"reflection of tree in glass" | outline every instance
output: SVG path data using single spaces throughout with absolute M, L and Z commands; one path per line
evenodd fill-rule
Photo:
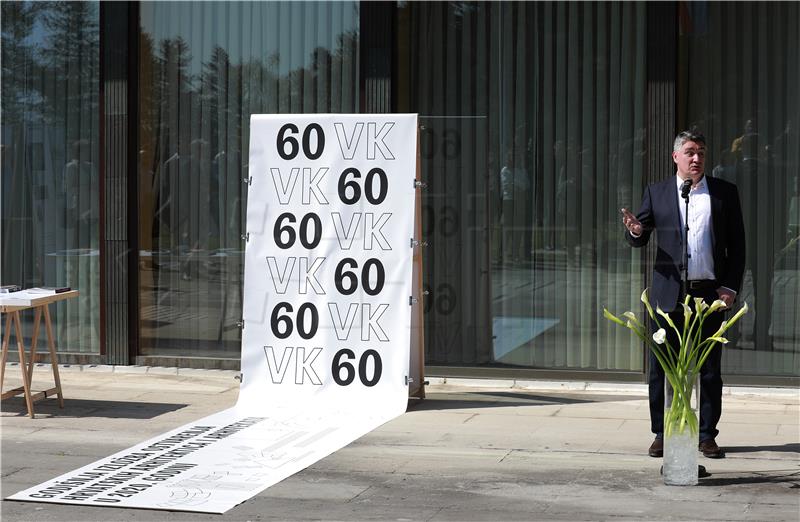
M 237 350 L 240 330 L 207 325 L 225 324 L 226 307 L 235 307 L 242 297 L 241 258 L 248 186 L 242 178 L 258 175 L 247 171 L 250 114 L 353 112 L 358 110 L 358 31 L 358 15 L 349 12 L 348 4 L 321 6 L 283 3 L 143 2 L 140 14 L 139 57 L 138 61 L 140 220 L 140 249 L 154 251 L 152 271 L 142 272 L 143 288 L 152 285 L 152 292 L 143 292 L 141 300 L 162 315 L 185 311 L 190 319 L 163 327 L 150 342 L 153 349 L 201 350 L 193 340 L 213 339 Z M 186 23 L 211 16 L 212 30 L 199 30 L 203 24 Z M 247 33 L 241 20 L 259 26 L 258 32 Z M 331 9 L 342 11 L 340 16 L 331 16 Z M 307 15 L 320 10 L 316 19 Z M 304 20 L 319 20 L 312 25 Z
M 27 86 L 25 70 L 33 67 L 35 43 L 30 38 L 33 30 L 37 15 L 46 4 L 40 3 L 2 2 L 2 105 L 3 119 L 5 124 L 18 121 L 23 115 L 26 102 L 32 94 Z
M 77 139 L 89 137 L 97 124 L 80 116 L 88 114 L 96 114 L 99 103 L 99 57 L 97 52 L 99 44 L 99 34 L 97 20 L 97 4 L 89 2 L 48 2 L 42 12 L 43 23 L 48 32 L 45 43 L 41 50 L 43 65 L 50 68 L 54 84 L 61 87 L 52 90 L 46 89 L 44 97 L 47 107 L 43 112 L 46 116 L 66 125 L 67 142 L 71 142 Z
M 60 166 L 75 158 L 69 157 L 71 144 L 83 140 L 81 161 L 93 164 L 98 127 L 96 117 L 99 107 L 99 53 L 98 8 L 97 3 L 79 2 L 2 2 L 2 102 L 3 124 L 8 133 L 4 138 L 4 145 L 14 152 L 8 167 L 13 173 L 22 175 L 23 184 L 36 184 L 40 198 L 58 193 L 64 182 Z M 29 176 L 34 172 L 44 173 L 44 177 L 37 178 Z M 24 191 L 21 184 L 16 190 L 18 195 Z M 50 209 L 59 208 L 51 201 Z
M 351 30 L 338 34 L 334 48 L 318 46 L 309 51 L 302 64 L 288 68 L 290 45 L 268 54 L 258 52 L 233 61 L 227 48 L 215 44 L 198 62 L 192 54 L 192 43 L 179 35 L 156 40 L 146 32 L 141 33 L 140 43 L 141 158 L 144 178 L 151 178 L 153 201 L 145 199 L 143 213 L 153 216 L 152 228 L 153 248 L 168 249 L 197 246 L 203 248 L 240 247 L 243 201 L 247 190 L 242 183 L 242 148 L 248 145 L 249 114 L 291 112 L 335 112 L 356 110 L 358 71 L 354 61 L 359 36 L 357 31 Z M 187 219 L 191 222 L 202 220 L 198 230 L 185 231 Z M 189 181 L 201 187 L 200 191 L 181 186 Z M 192 150 L 192 143 L 207 144 L 200 151 Z M 185 215 L 189 208 L 195 217 Z
M 96 248 L 99 240 L 97 167 L 99 126 L 99 2 L 2 2 L 2 75 L 3 179 L 10 181 L 3 189 L 4 215 L 25 216 L 25 220 L 4 221 L 3 246 L 14 245 L 15 257 L 3 256 L 3 273 L 8 273 L 15 281 L 69 285 L 82 291 L 80 299 L 61 308 L 56 319 L 60 346 L 68 346 L 71 351 L 96 351 L 98 342 L 99 296 L 99 257 L 48 259 L 44 253 L 64 252 L 79 248 Z M 67 233 L 55 233 L 49 228 L 59 224 Z

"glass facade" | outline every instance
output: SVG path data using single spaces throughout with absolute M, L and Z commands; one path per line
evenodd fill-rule
M 112 11 L 102 3 L 2 2 L 2 284 L 69 285 L 82 291 L 80 301 L 59 305 L 55 315 L 59 350 L 102 355 L 101 321 L 126 321 L 137 340 L 125 358 L 164 357 L 235 361 L 239 356 L 249 121 L 253 113 L 346 113 L 372 110 L 420 113 L 421 174 L 428 185 L 423 202 L 423 232 L 428 243 L 424 266 L 426 363 L 442 373 L 470 370 L 472 375 L 545 371 L 602 378 L 643 378 L 645 356 L 638 341 L 602 318 L 602 308 L 640 311 L 639 295 L 647 283 L 652 254 L 631 249 L 623 239 L 619 208 L 638 208 L 644 186 L 672 170 L 670 133 L 697 124 L 709 139 L 708 173 L 738 184 L 747 223 L 747 269 L 741 297 L 755 309 L 739 325 L 723 359 L 725 376 L 800 378 L 800 136 L 800 101 L 793 93 L 800 77 L 800 5 L 792 3 L 401 2 L 378 6 L 354 2 L 131 2 L 126 26 L 138 35 L 124 78 L 113 77 L 116 86 L 126 83 L 138 115 L 126 149 L 102 131 L 104 77 L 102 14 Z M 139 296 L 134 315 L 123 317 L 101 303 L 101 285 L 115 277 L 115 263 L 102 264 L 105 160 L 128 154 L 114 175 L 135 177 L 138 193 L 128 197 L 127 219 L 138 224 L 135 271 L 125 292 Z M 674 50 L 677 67 L 663 66 L 655 44 Z M 676 24 L 654 16 L 656 8 L 670 10 Z M 654 86 L 675 102 L 658 106 Z
M 747 248 L 745 280 L 740 298 L 753 306 L 753 312 L 744 317 L 734 333 L 735 344 L 726 350 L 723 365 L 727 373 L 766 375 L 800 375 L 800 196 L 798 182 L 800 174 L 800 135 L 796 126 L 800 120 L 800 97 L 796 94 L 800 76 L 800 6 L 796 3 L 710 3 L 697 5 L 688 2 L 681 13 L 680 35 L 682 78 L 680 93 L 687 126 L 697 125 L 704 129 L 711 145 L 707 164 L 713 166 L 712 174 L 736 183 L 739 189 L 744 217 Z
M 139 204 L 140 286 L 140 355 L 238 358 L 242 333 L 237 325 L 241 318 L 246 186 L 250 115 L 262 113 L 357 112 L 358 86 L 358 5 L 354 3 L 314 3 L 150 2 L 140 4 L 139 90 L 140 96 Z
M 619 207 L 635 205 L 643 189 L 646 70 L 646 8 L 644 4 L 552 3 L 450 3 L 408 3 L 408 110 L 421 113 L 423 173 L 429 183 L 424 228 L 433 247 L 426 261 L 426 275 L 430 292 L 426 328 L 426 362 L 437 365 L 490 365 L 505 367 L 642 371 L 643 356 L 637 342 L 602 318 L 602 306 L 636 308 L 643 284 L 641 256 L 625 243 L 619 228 Z
M 95 2 L 2 2 L 2 9 L 2 204 L 2 265 L 0 269 L 2 283 L 23 286 L 69 286 L 80 291 L 80 298 L 56 304 L 52 310 L 57 345 L 61 350 L 97 354 L 100 350 L 100 273 L 99 240 L 100 236 L 99 177 L 100 152 L 99 133 L 100 110 L 99 95 L 99 4 Z M 32 320 L 28 313 L 23 320 Z

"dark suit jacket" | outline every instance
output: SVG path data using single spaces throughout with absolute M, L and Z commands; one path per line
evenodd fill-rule
M 675 177 L 671 176 L 666 180 L 650 185 L 645 189 L 641 207 L 636 217 L 643 224 L 643 234 L 636 239 L 626 230 L 625 237 L 633 247 L 642 247 L 647 244 L 653 231 L 657 234 L 657 250 L 649 296 L 652 306 L 658 305 L 665 311 L 672 311 L 677 307 L 681 292 L 682 250 L 682 232 L 679 204 L 685 204 L 678 194 Z M 727 287 L 739 293 L 745 266 L 745 245 L 744 228 L 740 201 L 736 185 L 720 179 L 706 177 L 711 203 L 714 271 L 718 285 Z

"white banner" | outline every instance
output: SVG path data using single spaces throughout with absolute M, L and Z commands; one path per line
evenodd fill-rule
M 413 115 L 254 115 L 251 119 L 247 228 L 248 236 L 245 259 L 242 355 L 243 381 L 236 406 L 9 497 L 16 500 L 221 513 L 326 456 L 405 411 L 409 359 L 417 117 Z

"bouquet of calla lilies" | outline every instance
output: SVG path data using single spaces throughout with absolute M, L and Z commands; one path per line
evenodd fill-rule
M 655 322 L 657 313 L 677 335 L 679 347 L 673 347 L 667 341 L 665 328 L 659 328 L 651 337 L 647 335 L 647 328 L 636 316 L 633 312 L 628 311 L 617 317 L 604 308 L 604 317 L 620 325 L 628 328 L 645 343 L 649 345 L 664 371 L 665 376 L 673 390 L 672 402 L 669 410 L 665 412 L 664 424 L 665 436 L 681 434 L 688 429 L 691 434 L 697 434 L 699 428 L 697 418 L 691 406 L 692 389 L 701 367 L 717 344 L 727 344 L 728 340 L 722 335 L 749 310 L 746 303 L 728 320 L 724 320 L 716 332 L 705 339 L 701 339 L 702 325 L 710 314 L 724 308 L 726 304 L 721 300 L 716 300 L 710 306 L 701 298 L 693 298 L 694 312 L 690 305 L 692 297 L 687 296 L 681 304 L 684 315 L 683 328 L 679 329 L 669 315 L 658 307 L 654 312 L 649 302 L 646 288 L 640 297 L 651 319 Z

